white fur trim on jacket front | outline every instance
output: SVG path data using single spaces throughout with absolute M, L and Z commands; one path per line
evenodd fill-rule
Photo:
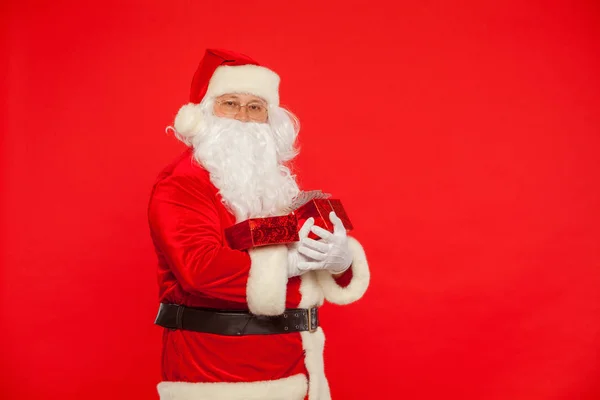
M 298 374 L 283 379 L 268 381 L 224 383 L 226 382 L 208 383 L 171 382 L 167 381 L 159 383 L 157 387 L 159 394 L 161 400 L 212 400 L 216 399 L 223 400 L 303 400 L 307 392 L 307 381 L 304 374 Z
M 305 366 L 309 375 L 308 396 L 309 400 L 331 400 L 329 384 L 325 374 L 324 365 L 324 354 L 325 337 L 322 328 L 319 327 L 316 332 L 300 332 L 302 339 L 303 348 L 305 353 Z
M 301 332 L 302 343 L 305 354 L 304 362 L 309 376 L 309 400 L 330 400 L 330 391 L 329 386 L 324 369 L 324 359 L 323 357 L 325 338 L 323 331 L 319 326 L 316 332 Z M 299 308 L 309 308 L 313 306 L 321 306 L 323 303 L 323 291 L 318 282 L 314 271 L 309 271 L 301 276 L 301 280 L 300 291 L 302 296 Z
M 256 315 L 279 315 L 284 312 L 286 303 L 286 294 L 288 278 L 287 273 L 288 249 L 286 245 L 270 245 L 266 246 L 253 248 L 248 251 L 251 259 L 251 266 L 247 283 L 247 301 L 250 312 Z
M 352 269 L 353 276 L 351 281 L 347 287 L 342 287 L 337 284 L 331 273 L 325 270 L 316 271 L 319 283 L 323 290 L 326 301 L 336 304 L 343 305 L 351 303 L 361 298 L 365 292 L 369 284 L 370 278 L 370 273 L 364 250 L 358 241 L 352 237 L 348 237 L 348 242 L 350 250 L 353 256 Z
M 263 98 L 270 105 L 279 106 L 279 94 L 278 90 L 279 86 L 280 78 L 276 73 L 267 68 L 260 66 L 248 64 L 249 65 L 231 66 L 224 65 L 217 68 L 212 76 L 208 86 L 206 96 L 211 97 L 216 97 L 230 93 L 248 93 Z

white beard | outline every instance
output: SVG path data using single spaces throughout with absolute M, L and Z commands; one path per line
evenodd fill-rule
M 241 122 L 233 119 L 216 117 L 212 115 L 205 115 L 203 127 L 193 139 L 194 157 L 209 172 L 211 181 L 217 187 L 225 205 L 235 216 L 237 222 L 250 218 L 282 215 L 299 191 L 297 183 L 287 167 L 281 163 L 280 154 L 271 126 L 267 124 L 250 122 Z

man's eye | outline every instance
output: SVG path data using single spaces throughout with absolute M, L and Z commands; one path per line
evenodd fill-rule
M 262 110 L 262 106 L 257 104 L 253 104 L 249 105 L 249 108 L 253 111 L 260 111 Z
M 228 107 L 232 107 L 235 106 L 235 102 L 230 100 L 226 101 L 224 101 L 223 104 Z

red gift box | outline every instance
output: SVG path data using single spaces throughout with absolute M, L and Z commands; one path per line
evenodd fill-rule
M 255 247 L 273 244 L 279 244 L 295 242 L 299 240 L 296 216 L 292 214 L 284 216 L 261 218 L 248 219 L 225 229 L 225 233 L 226 239 L 232 249 L 243 250 Z
M 298 232 L 306 220 L 311 217 L 315 219 L 315 224 L 333 233 L 334 228 L 329 218 L 330 211 L 335 211 L 337 216 L 341 219 L 347 231 L 353 230 L 353 226 L 339 199 L 328 199 L 329 195 L 318 191 L 310 191 L 299 194 L 288 211 L 290 211 L 288 215 L 275 217 L 256 218 L 247 220 L 225 229 L 226 239 L 232 249 L 245 250 L 254 247 L 276 244 L 292 243 L 299 240 Z M 310 231 L 309 237 L 315 239 L 321 238 Z
M 298 229 L 300 229 L 306 220 L 312 217 L 315 221 L 315 225 L 323 228 L 331 232 L 334 230 L 332 222 L 330 220 L 329 215 L 331 211 L 335 211 L 336 215 L 340 218 L 347 231 L 353 230 L 353 226 L 348 216 L 339 199 L 314 199 L 309 201 L 294 211 L 293 212 L 297 219 Z M 313 239 L 319 239 L 321 238 L 310 231 L 309 237 Z

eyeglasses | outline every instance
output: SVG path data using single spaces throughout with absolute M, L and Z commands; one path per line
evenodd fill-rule
M 233 99 L 229 99 L 227 100 L 222 100 L 216 102 L 220 112 L 227 116 L 232 117 L 236 115 L 245 107 L 247 111 L 249 119 L 262 122 L 266 119 L 268 111 L 267 107 L 260 103 L 255 101 L 244 105 L 237 100 Z

